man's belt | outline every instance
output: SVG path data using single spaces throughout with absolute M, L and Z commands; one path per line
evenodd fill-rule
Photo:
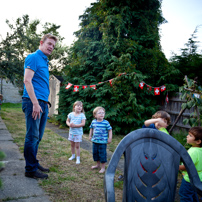
M 44 103 L 49 105 L 49 109 L 51 107 L 51 103 L 49 101 L 47 102 L 43 100 L 39 99 L 38 100 L 38 101 L 42 101 Z
M 49 105 L 49 109 L 51 107 L 51 103 L 49 101 L 47 102 L 43 100 L 39 99 L 37 100 L 40 101 L 44 103 Z M 30 100 L 30 98 L 23 97 L 23 99 L 27 99 Z

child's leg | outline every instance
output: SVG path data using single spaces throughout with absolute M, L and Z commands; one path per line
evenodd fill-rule
M 105 171 L 105 163 L 101 163 L 101 171 L 100 169 L 99 173 L 104 173 Z
M 96 163 L 97 161 L 97 164 L 96 165 L 91 167 L 91 169 L 95 169 L 100 168 L 99 153 L 98 149 L 99 145 L 100 144 L 94 143 L 93 144 L 93 158 Z
M 80 164 L 80 142 L 75 142 L 76 153 L 77 157 L 76 164 Z
M 78 156 L 80 156 L 80 142 L 75 142 L 76 154 Z
M 101 165 L 101 171 L 100 169 L 99 173 L 104 173 L 105 171 L 105 164 L 107 161 L 107 150 L 106 152 L 107 148 L 107 144 L 101 144 L 99 150 L 100 159 Z
M 75 142 L 71 141 L 71 150 L 72 154 L 75 154 Z
M 183 177 L 181 184 L 179 192 L 180 198 L 180 202 L 189 202 L 194 201 L 192 202 L 197 202 L 199 201 L 198 198 L 197 194 L 189 182 L 185 181 Z
M 72 155 L 69 159 L 69 160 L 73 160 L 75 157 L 75 142 L 71 141 L 70 140 L 71 144 L 71 149 Z
M 91 167 L 91 169 L 95 169 L 100 168 L 100 161 L 97 161 L 97 165 Z

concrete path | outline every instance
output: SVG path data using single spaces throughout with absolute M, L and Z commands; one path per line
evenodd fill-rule
M 6 158 L 3 160 L 5 163 L 5 168 L 0 173 L 0 177 L 2 181 L 3 185 L 3 186 L 0 190 L 0 201 L 19 202 L 51 202 L 46 194 L 40 187 L 37 180 L 36 179 L 28 178 L 24 176 L 25 168 L 25 163 L 23 155 L 19 152 L 19 148 L 18 147 L 13 141 L 13 139 L 7 129 L 0 116 L 0 151 L 2 151 L 6 154 Z

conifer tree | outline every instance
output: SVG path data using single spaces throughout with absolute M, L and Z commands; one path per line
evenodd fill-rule
M 138 0 L 134 1 L 130 0 L 101 0 L 91 5 L 80 18 L 81 20 L 81 29 L 75 33 L 78 38 L 69 51 L 68 64 L 64 71 L 66 75 L 65 80 L 66 85 L 69 82 L 74 85 L 81 85 L 78 92 L 73 92 L 73 87 L 66 89 L 61 87 L 59 113 L 58 120 L 65 122 L 67 114 L 72 111 L 72 106 L 75 101 L 79 100 L 83 102 L 86 113 L 87 119 L 85 130 L 86 132 L 90 129 L 88 127 L 93 118 L 92 113 L 93 109 L 98 106 L 103 106 L 106 110 L 106 118 L 112 125 L 114 134 L 126 134 L 135 129 L 141 127 L 146 117 L 150 117 L 157 109 L 157 99 L 153 92 L 139 89 L 139 83 L 143 80 L 153 86 L 163 85 L 167 82 L 170 75 L 177 72 L 168 62 L 160 49 L 158 28 L 160 24 L 164 22 L 160 9 L 161 5 L 159 0 Z M 88 85 L 97 84 L 100 82 L 105 82 L 95 86 L 97 90 L 91 88 L 81 89 L 83 85 Z M 108 81 L 113 79 L 112 86 Z M 170 85 L 171 90 L 174 85 Z M 120 76 L 121 73 L 127 73 Z
M 197 78 L 198 85 L 202 85 L 202 54 L 200 53 L 199 52 L 199 41 L 197 41 L 197 36 L 196 36 L 198 29 L 201 26 L 197 26 L 193 33 L 192 33 L 190 38 L 189 38 L 187 43 L 185 44 L 185 48 L 181 48 L 181 52 L 178 56 L 178 54 L 174 54 L 171 59 L 171 64 L 177 69 L 179 69 L 180 73 L 180 77 L 177 77 L 176 79 L 176 83 L 181 86 L 184 84 L 184 79 L 183 81 L 185 74 L 188 78 L 192 79 L 196 79 Z

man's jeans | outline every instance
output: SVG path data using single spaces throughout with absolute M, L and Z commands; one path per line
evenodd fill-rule
M 181 184 L 179 192 L 180 198 L 180 202 L 199 202 L 198 198 L 197 193 L 192 186 L 191 183 L 188 182 L 184 180 L 184 179 L 183 177 Z
M 26 164 L 25 168 L 26 172 L 35 172 L 38 168 L 39 162 L 38 164 L 37 156 L 38 146 L 43 136 L 47 120 L 48 112 L 48 104 L 44 103 L 43 101 L 39 101 L 39 105 L 40 105 L 43 112 L 41 112 L 40 117 L 35 120 L 32 117 L 33 105 L 30 99 L 28 98 L 23 98 L 22 105 L 22 109 L 25 114 L 26 128 L 26 134 L 24 148 L 24 156 L 26 163 Z

